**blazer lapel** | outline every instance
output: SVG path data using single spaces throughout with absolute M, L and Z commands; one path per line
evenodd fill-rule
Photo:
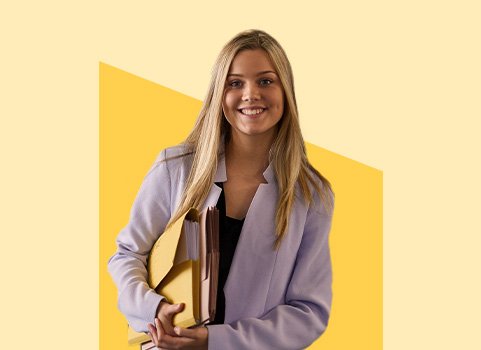
M 224 182 L 227 180 L 226 173 L 224 153 L 221 153 L 219 156 L 218 165 L 216 173 L 214 178 L 214 182 L 211 187 L 210 191 L 203 205 L 202 210 L 204 210 L 208 207 L 212 207 L 216 206 L 218 200 L 222 189 L 214 183 L 217 182 Z
M 271 163 L 264 173 L 267 183 L 259 185 L 247 213 L 224 290 L 226 300 L 225 323 L 245 317 L 253 317 L 260 316 L 264 313 L 269 286 L 278 251 L 273 249 L 275 238 L 275 224 L 274 220 L 278 195 L 277 185 Z

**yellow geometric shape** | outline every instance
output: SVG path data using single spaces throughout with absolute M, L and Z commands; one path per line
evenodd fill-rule
M 382 349 L 382 258 L 382 196 L 382 172 L 378 170 L 308 143 L 307 148 L 309 160 L 331 183 L 335 193 L 335 207 L 330 239 L 330 243 L 333 272 L 333 300 L 331 316 L 327 330 L 309 349 L 341 349 L 374 350 Z
M 121 349 L 138 349 L 127 345 L 127 327 L 126 320 L 117 309 L 117 291 L 107 271 L 107 261 L 115 251 L 115 238 L 128 221 L 130 209 L 141 183 L 161 149 L 180 143 L 192 128 L 201 106 L 200 101 L 100 62 L 100 132 L 100 180 L 100 350 Z M 382 349 L 382 172 L 314 145 L 307 144 L 308 156 L 313 165 L 330 180 L 336 195 L 335 211 L 330 239 L 333 268 L 333 304 L 328 330 L 308 349 L 337 350 L 341 349 L 374 350 Z

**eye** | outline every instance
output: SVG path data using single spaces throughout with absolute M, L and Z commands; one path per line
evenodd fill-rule
M 230 87 L 234 87 L 233 88 L 239 87 L 241 86 L 241 82 L 237 80 L 235 80 L 228 83 L 229 88 Z
M 263 86 L 267 86 L 271 84 L 272 84 L 273 81 L 270 79 L 264 78 L 266 79 L 261 79 L 260 81 L 260 85 Z

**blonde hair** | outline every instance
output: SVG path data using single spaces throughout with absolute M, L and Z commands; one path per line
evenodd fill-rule
M 289 217 L 295 198 L 295 184 L 299 184 L 304 200 L 310 203 L 313 199 L 309 184 L 315 189 L 326 209 L 330 212 L 333 206 L 332 199 L 332 190 L 329 182 L 308 162 L 299 123 L 298 113 L 294 90 L 294 84 L 292 70 L 286 54 L 278 42 L 268 34 L 260 30 L 248 30 L 240 33 L 230 40 L 222 49 L 213 67 L 210 85 L 201 110 L 193 129 L 184 142 L 190 152 L 186 154 L 193 154 L 193 164 L 179 205 L 169 222 L 169 226 L 192 207 L 200 209 L 207 197 L 213 183 L 218 163 L 219 152 L 223 148 L 221 143 L 228 134 L 230 127 L 223 114 L 222 105 L 226 80 L 231 63 L 238 52 L 245 50 L 262 49 L 267 53 L 280 79 L 285 97 L 284 113 L 279 122 L 277 136 L 271 148 L 271 160 L 278 183 L 279 195 L 276 212 L 276 237 L 275 245 L 277 249 L 287 230 L 289 222 Z M 318 185 L 320 179 L 322 186 Z

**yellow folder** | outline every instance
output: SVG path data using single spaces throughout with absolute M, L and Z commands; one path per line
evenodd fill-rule
M 128 330 L 128 335 L 127 333 L 128 340 L 128 344 L 131 345 L 143 343 L 151 341 L 150 340 L 150 336 L 145 333 L 141 333 L 134 331 L 129 325 Z
M 185 307 L 183 311 L 175 315 L 173 319 L 173 325 L 185 328 L 193 326 L 199 318 L 198 306 L 199 304 L 199 258 L 195 256 L 196 260 L 190 259 L 188 252 L 188 244 L 193 242 L 188 242 L 185 229 L 185 219 L 194 222 L 198 222 L 199 216 L 195 209 L 191 209 L 158 238 L 152 249 L 148 261 L 148 282 L 150 287 L 156 290 L 158 294 L 163 295 L 171 304 L 185 303 Z

